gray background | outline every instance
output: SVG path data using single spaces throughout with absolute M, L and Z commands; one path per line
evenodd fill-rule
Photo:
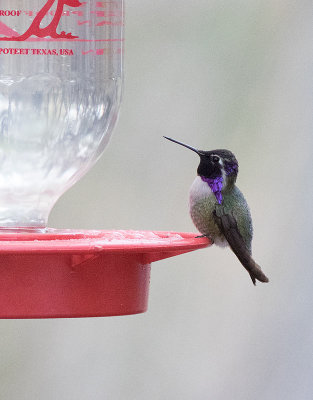
M 50 217 L 50 226 L 59 228 L 130 229 L 195 231 L 188 214 L 188 189 L 195 176 L 198 159 L 195 154 L 162 139 L 162 135 L 168 135 L 202 149 L 229 148 L 235 153 L 240 163 L 238 185 L 245 194 L 251 208 L 255 230 L 253 247 L 255 258 L 270 278 L 270 284 L 253 287 L 246 272 L 230 251 L 213 247 L 153 264 L 149 308 L 146 314 L 124 317 L 70 320 L 0 321 L 1 399 L 79 400 L 83 399 L 138 400 L 178 399 L 261 400 L 303 400 L 313 398 L 312 231 L 312 18 L 311 1 L 295 1 L 133 0 L 126 2 L 125 92 L 119 121 L 109 146 L 96 166 L 58 202 Z

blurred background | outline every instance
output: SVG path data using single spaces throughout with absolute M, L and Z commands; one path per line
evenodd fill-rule
M 189 0 L 126 0 L 125 88 L 119 122 L 107 150 L 96 166 L 57 203 L 50 217 L 50 226 L 62 228 L 160 230 L 195 231 L 188 213 L 188 191 L 196 173 L 198 156 L 165 140 L 161 136 L 167 135 L 201 149 L 228 148 L 236 154 L 240 164 L 238 184 L 250 204 L 255 230 L 253 249 L 254 257 L 269 277 L 270 283 L 253 286 L 248 275 L 230 250 L 213 247 L 152 264 L 149 312 L 141 315 L 97 319 L 0 321 L 1 398 L 13 400 L 35 399 L 58 400 L 108 399 L 113 400 L 205 399 L 224 400 L 304 400 L 313 398 L 313 275 L 312 204 L 313 196 L 312 173 L 313 123 L 312 24 L 311 1 Z

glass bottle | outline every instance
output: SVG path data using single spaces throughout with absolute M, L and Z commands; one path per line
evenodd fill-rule
M 123 0 L 108 1 L 48 0 L 1 0 L 0 5 L 0 230 L 9 229 L 45 231 L 50 210 L 62 193 L 77 181 L 97 160 L 107 144 L 117 119 L 121 96 L 122 84 L 123 22 Z

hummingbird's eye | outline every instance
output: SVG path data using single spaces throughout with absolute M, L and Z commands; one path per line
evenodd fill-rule
M 214 163 L 218 163 L 220 159 L 218 156 L 214 155 L 212 158 L 212 159 Z

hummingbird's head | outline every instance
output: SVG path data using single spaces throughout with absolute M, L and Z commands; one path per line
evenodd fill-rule
M 212 179 L 218 178 L 220 177 L 224 179 L 225 185 L 230 184 L 234 184 L 236 180 L 238 172 L 238 163 L 234 155 L 231 151 L 223 149 L 216 149 L 218 150 L 207 151 L 203 151 L 199 150 L 198 153 L 200 157 L 200 162 L 197 171 L 198 175 L 205 178 Z
M 215 150 L 207 151 L 198 150 L 190 146 L 170 138 L 163 136 L 167 139 L 173 142 L 183 146 L 197 153 L 200 157 L 200 163 L 197 170 L 198 175 L 205 180 L 214 180 L 219 179 L 223 181 L 223 187 L 225 188 L 234 185 L 237 177 L 238 171 L 238 163 L 234 155 L 231 151 L 223 149 L 219 149 Z

